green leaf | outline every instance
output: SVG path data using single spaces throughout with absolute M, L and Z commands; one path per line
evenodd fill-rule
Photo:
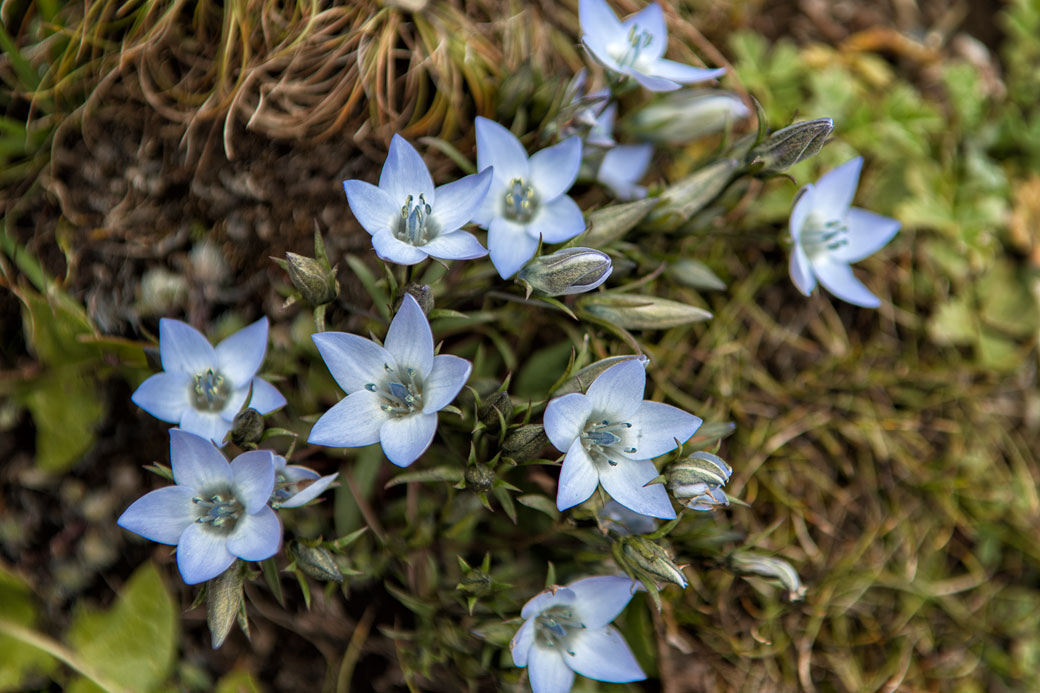
M 384 489 L 410 482 L 457 482 L 463 479 L 464 474 L 462 470 L 455 466 L 442 466 L 430 469 L 410 471 L 399 474 L 387 482 Z
M 528 494 L 519 496 L 515 499 L 520 504 L 543 512 L 555 521 L 559 518 L 560 514 L 554 501 L 543 495 L 537 494 Z
M 349 254 L 344 257 L 345 261 L 369 294 L 376 308 L 385 320 L 390 321 L 390 298 L 383 288 L 378 284 L 375 276 L 370 269 L 361 259 L 354 255 Z
M 94 432 L 104 416 L 105 411 L 97 384 L 78 367 L 69 367 L 52 371 L 34 382 L 32 389 L 23 395 L 24 403 L 31 413 L 37 430 L 36 441 L 36 463 L 39 468 L 52 472 L 64 471 L 76 462 L 84 452 L 92 446 L 94 439 Z
M 969 297 L 962 296 L 940 306 L 928 323 L 928 333 L 937 344 L 946 344 L 966 345 L 975 342 L 978 329 L 976 316 Z
M 667 275 L 680 284 L 697 289 L 722 291 L 726 289 L 726 285 L 706 264 L 691 258 L 683 258 L 675 262 L 670 263 L 666 271 Z
M 0 691 L 24 689 L 23 682 L 29 674 L 48 675 L 55 667 L 55 660 L 45 652 L 19 639 L 2 633 L 4 629 L 0 628 Z M 37 612 L 28 586 L 14 574 L 0 568 L 0 621 L 31 628 L 36 624 Z

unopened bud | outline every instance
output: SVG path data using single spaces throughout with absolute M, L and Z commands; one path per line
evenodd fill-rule
M 507 392 L 495 392 L 484 399 L 478 411 L 478 419 L 487 426 L 490 431 L 497 431 L 502 421 L 508 424 L 512 415 L 513 407 L 511 399 Z
M 706 310 L 668 299 L 655 296 L 605 292 L 581 297 L 577 304 L 577 311 L 580 317 L 593 318 L 626 329 L 664 329 L 710 319 L 713 315 Z
M 231 439 L 236 445 L 253 444 L 259 442 L 265 428 L 263 415 L 255 409 L 247 407 L 236 414 L 233 420 L 231 432 Z
M 581 240 L 591 246 L 603 247 L 622 237 L 646 217 L 650 210 L 658 204 L 656 197 L 618 204 L 613 204 L 594 211 L 589 214 L 586 221 L 589 230 Z
M 576 247 L 558 250 L 550 255 L 537 257 L 525 265 L 517 275 L 517 281 L 528 287 L 528 294 L 532 290 L 546 296 L 555 296 L 576 294 L 589 291 L 601 285 L 611 274 L 612 266 L 610 257 L 601 251 L 589 248 Z
M 207 622 L 211 635 L 212 649 L 220 648 L 240 614 L 243 601 L 243 585 L 242 564 L 237 559 L 225 572 L 207 582 L 206 588 L 207 608 Z
M 495 479 L 494 471 L 486 465 L 478 463 L 468 465 L 464 473 L 466 488 L 476 493 L 486 493 L 492 489 Z
M 318 306 L 326 304 L 336 299 L 340 289 L 338 280 L 333 271 L 324 267 L 318 260 L 287 251 L 286 256 L 287 271 L 294 286 L 311 305 Z
M 667 550 L 655 542 L 642 536 L 635 535 L 621 538 L 621 553 L 624 558 L 637 573 L 643 573 L 659 581 L 674 583 L 683 588 L 689 584 Z
M 296 564 L 305 574 L 319 581 L 342 583 L 344 578 L 330 551 L 321 545 L 313 546 L 295 539 L 290 545 L 290 550 L 296 559 Z
M 717 455 L 702 451 L 697 451 L 669 466 L 665 473 L 668 487 L 674 498 L 691 510 L 708 511 L 721 506 L 729 506 L 729 501 L 723 489 L 732 474 L 732 468 Z
M 610 367 L 627 360 L 639 360 L 645 368 L 649 361 L 645 355 L 637 354 L 610 357 L 600 360 L 582 368 L 551 394 L 556 397 L 575 392 L 585 393 L 590 385 L 596 378 Z
M 799 601 L 804 598 L 807 589 L 802 583 L 795 569 L 785 560 L 748 551 L 739 551 L 729 556 L 728 562 L 732 570 L 738 573 L 763 576 L 777 579 L 787 591 L 788 600 Z
M 648 229 L 670 231 L 677 228 L 703 209 L 729 185 L 740 165 L 737 159 L 721 159 L 700 169 L 666 188 L 659 197 L 660 204 L 650 212 L 645 222 Z
M 405 292 L 414 298 L 426 316 L 433 310 L 435 302 L 433 292 L 429 285 L 412 282 L 404 286 Z
M 735 123 L 749 116 L 749 109 L 737 95 L 727 91 L 707 89 L 687 89 L 669 93 L 637 111 L 628 121 L 627 131 L 639 139 L 663 144 L 682 144 L 723 132 Z
M 506 456 L 518 462 L 522 462 L 534 458 L 548 445 L 549 441 L 542 425 L 538 424 L 527 424 L 517 428 L 508 435 L 502 444 L 502 448 Z
M 484 597 L 490 595 L 493 590 L 493 582 L 490 574 L 478 568 L 470 568 L 465 571 L 461 580 L 456 586 L 457 590 L 480 597 Z
M 749 161 L 753 171 L 763 173 L 774 173 L 782 171 L 797 163 L 818 153 L 824 145 L 834 126 L 832 119 L 822 118 L 815 120 L 800 122 L 778 130 L 773 133 L 751 151 Z

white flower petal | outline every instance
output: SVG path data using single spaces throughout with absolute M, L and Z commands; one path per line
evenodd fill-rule
M 176 484 L 197 490 L 205 490 L 215 486 L 230 485 L 232 478 L 231 467 L 222 453 L 210 440 L 183 430 L 170 429 L 170 457 L 173 476 Z
M 529 160 L 530 174 L 529 183 L 536 191 L 540 200 L 544 202 L 550 202 L 568 191 L 576 180 L 582 159 L 582 143 L 579 137 L 573 136 L 555 145 L 542 149 L 531 156 Z
M 582 432 L 593 410 L 592 401 L 585 395 L 581 393 L 570 393 L 552 400 L 547 404 L 543 417 L 543 425 L 547 436 L 552 444 L 561 452 L 566 452 Z
M 261 366 L 266 353 L 269 326 L 267 318 L 264 317 L 229 336 L 218 344 L 214 349 L 217 361 L 217 369 L 224 377 L 228 378 L 235 389 L 248 385 Z
M 238 520 L 234 528 L 226 538 L 226 549 L 243 560 L 252 561 L 264 560 L 276 554 L 281 546 L 282 528 L 276 513 L 269 507 L 264 506 L 254 514 L 243 514 Z
M 789 263 L 789 273 L 793 283 L 803 295 L 809 296 L 816 285 L 816 279 L 812 272 L 810 262 L 805 252 L 800 245 L 796 245 L 792 248 Z
M 321 477 L 293 495 L 286 500 L 279 503 L 279 507 L 284 508 L 293 508 L 302 506 L 308 503 L 329 488 L 334 481 L 338 478 L 338 473 Z
M 812 267 L 815 274 L 823 286 L 832 294 L 840 299 L 852 304 L 868 308 L 878 308 L 882 302 L 864 286 L 853 274 L 849 265 L 825 258 L 821 260 L 813 262 Z
M 225 536 L 202 524 L 192 522 L 181 535 L 177 548 L 177 563 L 184 582 L 190 585 L 201 583 L 218 576 L 228 569 L 235 560 L 235 556 L 228 551 Z
M 843 236 L 846 243 L 831 251 L 830 255 L 834 260 L 846 263 L 857 262 L 875 253 L 887 244 L 901 228 L 901 222 L 857 207 L 851 207 L 845 219 L 847 231 Z
M 515 667 L 526 667 L 528 662 L 528 655 L 534 643 L 535 631 L 535 624 L 533 619 L 527 619 L 519 629 L 511 640 L 510 645 L 510 651 Z
M 651 38 L 650 42 L 642 51 L 640 55 L 642 60 L 655 60 L 664 55 L 667 45 L 667 28 L 662 8 L 658 3 L 652 2 L 645 7 L 622 22 L 622 32 L 626 38 L 633 29 L 637 36 L 645 31 Z
M 265 380 L 259 377 L 254 377 L 251 382 L 252 386 L 252 395 L 249 404 L 251 408 L 255 409 L 262 414 L 268 414 L 286 405 L 286 400 L 276 388 Z
M 192 408 L 188 408 L 183 411 L 179 427 L 183 431 L 197 435 L 210 440 L 221 448 L 232 426 L 231 421 L 223 418 L 218 412 L 202 412 Z
M 574 671 L 566 665 L 560 651 L 554 648 L 544 648 L 536 645 L 530 650 L 528 663 L 529 677 L 532 693 L 568 693 L 571 689 L 574 679 Z
M 675 513 L 663 484 L 643 485 L 660 474 L 650 460 L 640 460 L 620 459 L 617 465 L 600 467 L 600 482 L 604 489 L 612 498 L 635 512 L 657 518 L 670 520 L 676 517 Z
M 390 378 L 405 378 L 407 369 L 412 368 L 424 380 L 429 374 L 433 365 L 434 354 L 432 333 L 428 321 L 414 297 L 406 293 L 398 310 L 389 327 L 383 346 L 393 357 L 396 363 L 396 369 Z
M 521 613 L 521 617 L 525 619 L 530 619 L 536 615 L 556 606 L 567 605 L 573 604 L 576 599 L 576 596 L 573 591 L 565 587 L 556 587 L 544 590 L 528 600 L 522 608 Z
M 639 360 L 630 359 L 612 366 L 598 376 L 589 387 L 585 395 L 591 400 L 594 415 L 603 417 L 613 423 L 626 422 L 631 415 L 635 413 L 643 401 L 646 376 L 644 366 Z
M 623 145 L 612 148 L 605 154 L 597 174 L 597 180 L 610 188 L 617 198 L 624 200 L 640 199 L 646 196 L 646 188 L 635 184 L 647 173 L 653 154 L 653 145 Z
M 448 234 L 438 236 L 432 239 L 422 247 L 425 252 L 435 258 L 451 260 L 468 260 L 480 258 L 485 256 L 489 253 L 472 234 L 465 231 L 455 231 Z
M 635 447 L 637 452 L 633 454 L 642 459 L 648 459 L 660 456 L 676 448 L 676 440 L 682 445 L 695 433 L 702 423 L 700 418 L 671 405 L 650 401 L 643 401 L 639 407 L 627 420 L 632 426 L 625 438 L 626 443 L 632 442 L 628 447 Z
M 334 379 L 345 392 L 350 393 L 365 389 L 367 384 L 382 382 L 386 374 L 385 365 L 396 366 L 389 352 L 372 341 L 350 333 L 334 332 L 323 332 L 312 335 L 312 339 Z
M 352 393 L 335 405 L 319 418 L 312 428 L 308 437 L 308 443 L 330 447 L 362 447 L 379 442 L 379 431 L 383 423 L 389 419 L 389 414 L 381 409 L 382 397 L 373 392 L 362 389 Z
M 400 220 L 400 211 L 407 197 L 397 200 L 393 199 L 386 190 L 366 182 L 358 180 L 346 180 L 344 184 L 345 193 L 352 212 L 362 227 L 371 235 L 383 230 L 392 230 L 391 225 Z
M 627 31 L 605 0 L 579 0 L 579 16 L 580 28 L 583 33 L 599 37 L 606 41 L 611 41 L 619 38 L 624 39 Z
M 668 79 L 653 76 L 636 71 L 629 71 L 632 77 L 645 88 L 654 92 L 665 92 L 677 90 L 682 86 L 678 83 Z
M 599 474 L 596 466 L 583 446 L 580 438 L 574 440 L 567 452 L 562 465 L 558 484 L 557 501 L 557 508 L 562 511 L 586 501 L 594 492 L 599 481 Z
M 274 454 L 269 450 L 253 450 L 238 455 L 230 464 L 232 472 L 232 492 L 235 497 L 244 507 L 247 513 L 255 513 L 267 503 L 274 489 Z
M 538 245 L 538 241 L 527 233 L 525 227 L 498 216 L 490 222 L 488 240 L 491 261 L 502 278 L 506 279 L 512 276 L 528 261 L 533 257 Z
M 410 194 L 416 202 L 420 194 L 424 195 L 426 202 L 432 206 L 436 200 L 434 184 L 427 167 L 421 156 L 409 142 L 399 135 L 395 134 L 392 139 L 387 157 L 380 175 L 379 188 L 387 192 L 395 206 L 404 205 Z
M 540 204 L 536 213 L 526 229 L 527 234 L 536 239 L 541 236 L 545 243 L 560 243 L 571 239 L 582 233 L 586 227 L 585 219 L 577 204 L 571 197 L 564 195 L 547 204 Z
M 195 489 L 179 485 L 161 488 L 147 493 L 132 504 L 117 520 L 118 525 L 147 539 L 163 544 L 176 545 L 182 533 L 196 518 L 194 499 Z
M 487 229 L 493 219 L 501 216 L 504 203 L 504 198 L 507 188 L 507 184 L 493 177 L 486 196 L 472 216 L 472 222 L 482 228 Z
M 423 454 L 432 442 L 437 426 L 437 414 L 416 413 L 396 418 L 391 418 L 383 422 L 380 432 L 380 440 L 384 453 L 391 462 L 400 467 L 409 466 Z
M 711 69 L 692 66 L 662 58 L 653 63 L 652 70 L 653 76 L 684 84 L 695 83 L 718 79 L 725 74 L 726 68 Z
M 193 382 L 191 376 L 178 372 L 167 372 L 163 371 L 152 375 L 143 382 L 132 395 L 131 400 L 138 406 L 156 418 L 171 423 L 178 423 L 184 410 L 191 406 L 190 391 Z
M 587 51 L 593 59 L 608 69 L 615 72 L 625 74 L 629 71 L 620 66 L 611 54 L 609 47 L 609 42 L 599 35 L 586 33 L 582 38 L 582 42 Z
M 862 157 L 857 157 L 823 175 L 816 183 L 816 194 L 812 210 L 816 214 L 827 221 L 842 219 L 850 207 L 857 188 L 863 161 Z
M 457 230 L 470 221 L 481 207 L 487 195 L 493 179 L 493 171 L 485 168 L 480 173 L 466 176 L 456 181 L 440 186 L 436 189 L 437 205 L 433 207 L 430 219 L 441 236 Z
M 528 180 L 530 176 L 527 153 L 519 139 L 509 130 L 496 122 L 477 115 L 475 121 L 477 152 L 477 169 L 482 172 L 489 167 L 494 167 L 493 176 L 498 185 L 507 186 L 514 179 Z
M 789 228 L 792 239 L 798 247 L 801 243 L 801 234 L 809 217 L 813 210 L 815 203 L 816 192 L 815 186 L 811 184 L 807 184 L 798 191 L 789 221 Z
M 387 228 L 376 232 L 372 237 L 372 244 L 377 256 L 386 261 L 402 265 L 413 265 L 425 260 L 428 256 L 421 248 L 397 239 Z
M 472 369 L 472 364 L 465 359 L 451 355 L 438 355 L 434 357 L 433 366 L 428 376 L 424 381 L 422 386 L 423 412 L 428 414 L 438 412 L 453 401 L 467 381 Z
M 567 585 L 575 594 L 574 609 L 580 617 L 582 624 L 588 629 L 600 629 L 612 622 L 627 605 L 639 588 L 637 583 L 625 576 L 598 576 L 578 580 Z
M 618 683 L 645 680 L 646 676 L 642 670 L 621 634 L 612 626 L 599 629 L 582 629 L 574 631 L 570 644 L 573 655 L 568 653 L 563 655 L 564 662 L 576 672 L 586 677 L 601 681 Z
M 192 376 L 216 367 L 216 355 L 213 348 L 205 337 L 198 331 L 186 323 L 176 320 L 161 318 L 160 323 L 160 354 L 163 370 L 170 372 L 177 372 Z

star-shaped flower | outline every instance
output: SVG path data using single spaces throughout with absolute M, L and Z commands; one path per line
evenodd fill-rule
M 575 673 L 604 682 L 629 682 L 643 680 L 647 677 L 640 667 L 620 632 L 610 624 L 623 610 L 639 587 L 628 577 L 601 576 L 580 579 L 564 587 L 556 586 L 539 593 L 524 605 L 521 614 L 525 621 L 509 644 L 516 667 L 528 667 L 532 693 L 565 693 L 571 689 Z
M 159 347 L 163 372 L 152 375 L 139 386 L 131 398 L 134 403 L 158 419 L 179 425 L 182 430 L 208 438 L 221 446 L 232 425 L 232 421 L 253 388 L 249 406 L 265 415 L 285 405 L 287 400 L 270 384 L 256 375 L 265 357 L 268 333 L 268 321 L 265 317 L 228 337 L 214 348 L 200 332 L 183 322 L 165 318 L 160 320 Z
M 647 194 L 647 188 L 638 184 L 649 168 L 653 154 L 653 146 L 648 144 L 642 145 L 622 145 L 614 147 L 605 153 L 597 173 L 597 180 L 609 188 L 619 200 L 628 201 L 645 198 Z
M 437 412 L 447 406 L 457 395 L 469 377 L 472 365 L 467 360 L 451 355 L 434 355 L 432 332 L 422 311 L 413 297 L 406 294 L 399 310 L 391 323 L 383 346 L 356 335 L 337 332 L 324 332 L 313 335 L 313 340 L 331 373 L 347 396 L 323 415 L 312 428 L 308 442 L 333 447 L 361 447 L 379 442 L 388 459 L 397 466 L 408 466 L 421 456 L 431 443 L 438 424 Z
M 681 85 L 715 79 L 724 74 L 725 68 L 713 69 L 697 68 L 663 58 L 667 44 L 667 33 L 663 11 L 656 2 L 621 22 L 604 0 L 579 0 L 579 14 L 583 44 L 595 59 L 611 71 L 632 77 L 650 91 L 670 91 L 678 89 Z
M 660 474 L 651 460 L 672 450 L 689 439 L 701 424 L 701 419 L 670 405 L 644 400 L 645 370 L 638 360 L 629 360 L 610 367 L 595 379 L 585 394 L 571 393 L 549 401 L 544 414 L 544 427 L 549 440 L 558 450 L 566 452 L 558 486 L 557 506 L 561 511 L 588 500 L 599 483 L 613 499 L 637 513 L 664 519 L 673 519 L 675 514 L 664 486 L 660 484 L 645 485 Z
M 265 450 L 245 452 L 229 463 L 210 440 L 174 428 L 170 432 L 170 456 L 175 485 L 154 490 L 134 502 L 119 518 L 118 525 L 155 542 L 177 546 L 177 564 L 186 584 L 197 584 L 218 576 L 230 567 L 237 557 L 247 561 L 261 561 L 277 553 L 281 543 L 282 529 L 276 514 L 267 504 L 274 487 L 274 454 Z
M 478 169 L 483 172 L 493 166 L 493 180 L 483 204 L 473 218 L 476 223 L 487 229 L 491 261 L 503 279 L 511 277 L 534 255 L 540 238 L 547 243 L 560 243 L 579 235 L 585 228 L 585 220 L 579 207 L 566 193 L 576 180 L 582 157 L 582 145 L 579 137 L 571 137 L 558 144 L 539 151 L 529 158 L 522 144 L 509 130 L 495 122 L 479 116 L 476 120 L 476 132 Z
M 426 164 L 413 146 L 395 133 L 377 186 L 358 180 L 343 181 L 350 208 L 364 229 L 372 235 L 373 248 L 381 259 L 403 265 L 413 265 L 431 256 L 438 259 L 467 260 L 485 256 L 488 252 L 473 235 L 459 229 L 469 222 L 483 201 L 493 177 L 489 170 L 435 188 Z
M 862 166 L 862 157 L 858 157 L 823 175 L 815 185 L 807 184 L 800 192 L 790 217 L 790 232 L 794 242 L 789 269 L 793 283 L 807 297 L 815 287 L 817 279 L 830 293 L 847 302 L 863 307 L 876 308 L 881 302 L 853 275 L 850 265 L 869 256 L 887 244 L 901 228 L 901 222 L 851 205 L 857 186 Z

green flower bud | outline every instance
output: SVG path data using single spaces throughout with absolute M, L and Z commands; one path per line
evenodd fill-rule
M 592 318 L 627 329 L 663 329 L 710 319 L 713 315 L 706 310 L 675 301 L 654 296 L 605 292 L 581 297 L 576 306 L 579 317 Z
M 513 412 L 513 407 L 511 399 L 507 392 L 495 392 L 484 399 L 478 411 L 478 417 L 480 421 L 486 425 L 489 430 L 493 431 L 498 430 L 500 423 L 500 418 L 508 424 Z
M 638 359 L 645 367 L 649 361 L 647 357 L 641 354 L 637 355 L 633 354 L 609 357 L 593 363 L 581 369 L 567 380 L 551 394 L 556 397 L 575 392 L 585 393 L 590 384 L 602 373 L 612 366 L 627 360 Z
M 293 540 L 290 545 L 290 550 L 296 560 L 296 564 L 305 574 L 319 581 L 342 583 L 344 578 L 330 551 L 321 545 L 312 546 L 297 540 Z
M 611 274 L 612 266 L 610 257 L 601 251 L 589 248 L 576 247 L 561 249 L 547 256 L 539 256 L 528 263 L 518 273 L 516 281 L 526 286 L 529 295 L 532 290 L 546 296 L 570 295 L 589 291 L 601 285 Z
M 586 219 L 588 230 L 581 240 L 591 246 L 603 247 L 622 237 L 646 217 L 650 210 L 658 204 L 657 198 L 649 198 L 618 204 L 612 204 L 589 213 Z
M 706 511 L 730 504 L 722 489 L 729 480 L 732 470 L 726 462 L 716 455 L 701 450 L 671 464 L 665 472 L 668 488 L 674 498 L 693 510 Z
M 466 488 L 476 493 L 486 493 L 492 489 L 495 479 L 495 475 L 493 470 L 485 465 L 479 463 L 468 465 L 464 473 Z
M 537 457 L 549 442 L 542 425 L 538 424 L 526 424 L 512 431 L 506 438 L 502 445 L 505 455 L 519 463 Z
M 433 292 L 429 285 L 412 282 L 405 285 L 404 290 L 415 299 L 425 315 L 428 315 L 433 309 L 435 304 Z
M 689 584 L 667 550 L 654 541 L 638 535 L 624 537 L 618 540 L 621 545 L 621 554 L 630 567 L 642 578 L 648 576 L 657 581 L 670 582 L 684 588 Z
M 728 557 L 729 566 L 735 572 L 747 575 L 757 575 L 777 579 L 786 588 L 789 601 L 799 601 L 804 599 L 807 589 L 802 583 L 797 573 L 790 563 L 785 560 L 748 551 L 738 551 Z
M 261 439 L 265 426 L 263 416 L 260 412 L 248 406 L 236 414 L 233 420 L 231 432 L 231 439 L 236 445 L 255 444 Z
M 286 256 L 287 271 L 294 286 L 311 305 L 318 306 L 329 303 L 338 297 L 340 289 L 339 283 L 334 271 L 326 268 L 316 259 L 288 252 Z
M 704 167 L 666 188 L 659 197 L 660 203 L 649 215 L 646 221 L 646 228 L 654 230 L 670 231 L 676 229 L 705 207 L 726 188 L 741 165 L 737 159 L 722 159 Z
M 628 121 L 626 130 L 636 138 L 662 144 L 681 144 L 724 132 L 735 123 L 746 118 L 750 111 L 739 96 L 727 91 L 708 89 L 685 89 L 669 93 L 637 111 Z
M 817 154 L 825 144 L 834 126 L 832 119 L 828 117 L 794 124 L 776 131 L 752 150 L 748 157 L 749 163 L 754 171 L 761 173 L 774 173 L 782 171 L 799 162 Z
M 229 569 L 206 583 L 207 613 L 207 622 L 211 635 L 211 641 L 213 649 L 219 648 L 240 616 L 243 603 L 243 585 L 242 562 L 237 559 Z

